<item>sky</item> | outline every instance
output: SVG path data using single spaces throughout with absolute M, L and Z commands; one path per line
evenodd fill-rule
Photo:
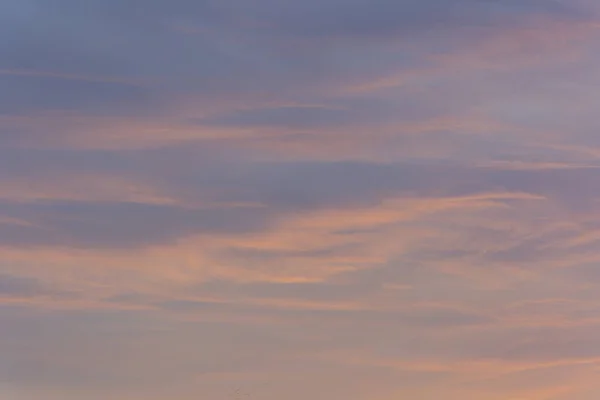
M 587 0 L 0 0 L 0 399 L 9 400 L 597 400 L 600 395 L 600 91 L 600 3 Z

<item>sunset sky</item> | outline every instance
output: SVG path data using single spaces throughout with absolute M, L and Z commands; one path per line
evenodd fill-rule
M 0 400 L 599 400 L 600 389 L 600 0 L 0 0 Z

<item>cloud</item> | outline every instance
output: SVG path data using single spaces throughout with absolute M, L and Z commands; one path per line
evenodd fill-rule
M 67 202 L 49 201 L 30 205 L 6 203 L 1 207 L 5 213 L 31 221 L 31 225 L 16 227 L 7 225 L 1 234 L 0 242 L 4 245 L 62 245 L 91 247 L 100 246 L 118 247 L 169 241 L 184 237 L 189 234 L 239 232 L 254 230 L 265 226 L 265 213 L 253 207 L 246 209 L 237 207 L 226 209 L 220 208 L 197 210 L 189 210 L 163 205 L 155 205 L 135 203 L 102 203 L 97 205 L 86 202 Z
M 0 276 L 0 296 L 4 299 L 29 299 L 39 297 L 53 297 L 60 298 L 68 295 L 69 293 L 48 287 L 40 280 L 32 278 L 16 276 L 2 273 Z
M 596 136 L 597 6 L 588 1 L 486 0 L 338 0 L 104 1 L 7 1 L 0 4 L 0 367 L 0 391 L 21 399 L 218 399 L 248 391 L 263 400 L 331 397 L 354 400 L 404 398 L 438 399 L 585 398 L 596 389 L 598 312 L 598 153 Z
M 379 1 L 375 4 L 363 1 L 340 2 L 329 0 L 324 3 L 305 3 L 260 1 L 249 7 L 244 2 L 232 1 L 223 3 L 178 1 L 167 7 L 160 1 L 145 5 L 146 12 L 141 17 L 133 1 L 126 4 L 109 2 L 84 8 L 72 1 L 60 1 L 51 8 L 42 2 L 30 2 L 26 5 L 9 2 L 4 5 L 0 54 L 4 60 L 0 68 L 13 73 L 0 75 L 0 84 L 5 94 L 0 101 L 1 113 L 30 113 L 67 110 L 90 115 L 150 115 L 172 111 L 173 101 L 180 102 L 195 96 L 207 102 L 228 97 L 255 99 L 257 90 L 266 94 L 263 98 L 280 98 L 287 93 L 316 89 L 328 81 L 335 81 L 342 65 L 356 70 L 345 72 L 346 80 L 370 74 L 373 65 L 364 65 L 352 52 L 329 55 L 316 48 L 289 52 L 286 32 L 317 44 L 329 36 L 370 37 L 405 35 L 410 36 L 414 32 L 454 32 L 470 25 L 491 26 L 505 29 L 516 21 L 542 16 L 571 20 L 583 19 L 581 12 L 560 3 L 502 1 L 494 4 L 470 0 L 455 1 L 399 2 Z M 420 65 L 409 56 L 388 60 L 395 65 Z M 181 27 L 197 28 L 200 33 L 191 35 L 181 31 Z
M 564 212 L 583 215 L 592 210 L 600 191 L 595 182 L 595 168 L 587 168 L 510 170 L 456 165 L 424 165 L 404 163 L 388 164 L 364 162 L 244 162 L 222 164 L 217 160 L 195 160 L 195 152 L 176 151 L 171 154 L 164 152 L 86 152 L 40 151 L 32 162 L 44 168 L 34 167 L 16 153 L 9 154 L 2 160 L 5 185 L 15 188 L 15 182 L 26 182 L 30 188 L 21 183 L 21 197 L 6 198 L 0 205 L 0 210 L 6 218 L 25 222 L 20 225 L 2 224 L 2 244 L 7 245 L 70 245 L 89 247 L 123 247 L 165 243 L 200 234 L 239 234 L 264 231 L 281 219 L 297 213 L 308 213 L 334 209 L 370 207 L 392 199 L 452 202 L 454 198 L 485 196 L 497 196 L 502 203 L 504 194 L 511 196 L 544 199 Z M 64 185 L 64 176 L 74 176 L 63 195 L 42 182 L 49 180 L 55 185 Z M 97 197 L 104 197 L 102 201 L 84 197 L 78 192 L 90 191 Z M 530 241 L 521 245 L 529 253 L 535 249 Z M 254 257 L 247 250 L 244 257 Z M 494 256 L 499 259 L 503 253 L 499 252 Z M 157 169 L 157 163 L 166 166 Z M 516 255 L 516 247 L 510 254 Z
M 537 15 L 564 18 L 582 16 L 577 9 L 569 7 L 559 2 L 526 1 L 522 2 L 510 1 L 501 1 L 492 3 L 468 0 L 454 1 L 416 1 L 408 0 L 397 2 L 382 0 L 370 3 L 362 0 L 344 2 L 331 0 L 321 4 L 314 2 L 297 3 L 291 2 L 264 2 L 271 6 L 256 12 L 260 15 L 267 14 L 265 20 L 271 23 L 278 31 L 308 37 L 346 36 L 351 37 L 399 37 L 451 30 L 457 30 L 467 27 L 491 27 L 517 23 Z

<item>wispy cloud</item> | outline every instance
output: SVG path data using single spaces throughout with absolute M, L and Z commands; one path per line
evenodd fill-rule
M 375 0 L 137 1 L 4 1 L 0 6 L 0 388 L 11 399 L 220 399 L 244 396 L 265 399 L 393 399 L 596 399 L 600 318 L 598 243 L 600 239 L 597 120 L 598 6 L 590 1 Z

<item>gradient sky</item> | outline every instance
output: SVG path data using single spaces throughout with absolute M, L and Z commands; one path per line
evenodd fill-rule
M 0 0 L 0 399 L 13 400 L 598 400 L 600 391 L 600 2 L 586 0 Z

